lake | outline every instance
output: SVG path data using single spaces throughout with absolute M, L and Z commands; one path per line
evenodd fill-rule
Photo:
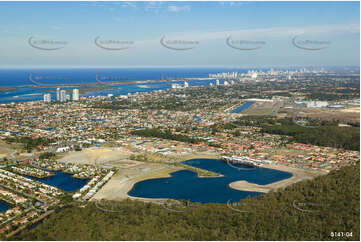
M 231 111 L 231 113 L 240 113 L 247 109 L 255 103 L 255 102 L 252 101 L 248 101 L 246 102 L 240 106 L 239 106 Z
M 37 178 L 28 176 L 24 176 L 30 179 L 39 181 L 46 184 L 59 188 L 67 192 L 73 192 L 81 188 L 88 183 L 89 179 L 83 179 L 75 178 L 70 174 L 65 173 L 61 171 L 50 171 L 54 173 L 54 176 L 53 176 L 46 178 Z
M 287 172 L 264 168 L 256 168 L 239 165 L 231 165 L 241 168 L 240 170 L 230 166 L 226 163 L 216 159 L 193 159 L 182 162 L 188 165 L 225 175 L 221 177 L 199 178 L 195 172 L 188 170 L 182 170 L 171 173 L 171 177 L 165 178 L 150 179 L 136 183 L 128 193 L 130 196 L 146 198 L 156 198 L 185 199 L 193 202 L 208 203 L 226 203 L 229 199 L 232 203 L 248 196 L 254 197 L 263 193 L 241 191 L 230 188 L 229 183 L 240 180 L 245 180 L 251 183 L 255 183 L 260 185 L 264 185 L 292 177 L 292 174 Z
M 11 207 L 12 206 L 4 201 L 0 200 L 0 214 L 2 212 L 6 212 L 7 210 L 11 208 Z

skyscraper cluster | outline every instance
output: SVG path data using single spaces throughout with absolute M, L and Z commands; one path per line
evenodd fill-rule
M 70 94 L 66 94 L 66 90 L 62 90 L 59 88 L 57 88 L 56 91 L 56 101 L 60 102 L 64 102 L 72 100 Z M 79 101 L 79 89 L 73 89 L 73 101 Z M 44 102 L 51 102 L 51 94 L 44 94 Z

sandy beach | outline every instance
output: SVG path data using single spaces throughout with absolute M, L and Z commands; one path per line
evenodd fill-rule
M 286 166 L 280 165 L 270 164 L 272 165 L 263 165 L 263 168 L 273 169 L 287 172 L 292 173 L 292 177 L 266 185 L 259 185 L 254 183 L 250 183 L 244 180 L 233 182 L 229 184 L 230 187 L 237 190 L 255 192 L 259 192 L 266 193 L 272 190 L 276 190 L 282 188 L 284 188 L 292 184 L 299 182 L 303 180 L 307 180 L 312 179 L 317 176 L 327 174 L 327 173 L 319 171 L 308 170 Z

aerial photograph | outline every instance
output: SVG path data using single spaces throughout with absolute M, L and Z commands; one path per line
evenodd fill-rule
M 0 1 L 0 241 L 293 241 L 360 241 L 360 1 Z

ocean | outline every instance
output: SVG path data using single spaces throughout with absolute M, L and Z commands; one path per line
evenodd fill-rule
M 250 69 L 212 68 L 119 68 L 115 69 L 105 68 L 90 68 L 92 69 L 81 68 L 67 69 L 0 69 L 0 87 L 14 87 L 18 90 L 10 91 L 0 92 L 0 103 L 5 103 L 43 100 L 44 91 L 49 90 L 55 90 L 57 87 L 26 87 L 26 85 L 33 85 L 36 83 L 53 85 L 62 84 L 89 83 L 97 83 L 96 78 L 104 83 L 112 81 L 119 82 L 133 80 L 141 81 L 142 80 L 152 80 L 184 78 L 189 78 L 189 86 L 199 86 L 208 85 L 216 80 L 192 80 L 191 78 L 201 78 L 208 77 L 209 73 L 230 72 L 246 73 Z M 170 81 L 159 83 L 150 83 L 126 85 L 120 85 L 111 90 L 102 90 L 92 91 L 80 96 L 92 96 L 112 94 L 117 95 L 124 95 L 129 93 L 142 92 L 147 92 L 157 90 L 163 90 L 172 87 Z M 56 99 L 54 91 L 52 94 L 52 101 Z M 184 81 L 177 81 L 172 83 L 177 83 L 182 84 Z M 221 78 L 221 85 L 223 82 Z

